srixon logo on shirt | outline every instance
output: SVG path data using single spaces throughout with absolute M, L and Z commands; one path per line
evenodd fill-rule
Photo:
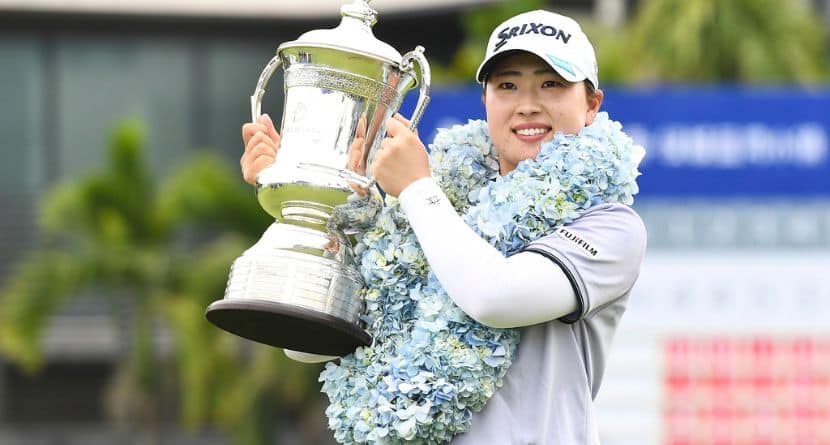
M 552 26 L 541 23 L 535 23 L 531 22 L 520 25 L 522 26 L 507 27 L 501 30 L 498 35 L 501 40 L 496 43 L 494 51 L 498 50 L 512 38 L 527 34 L 537 34 L 558 39 L 567 44 L 572 35 Z

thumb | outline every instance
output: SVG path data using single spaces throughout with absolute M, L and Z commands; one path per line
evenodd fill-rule
M 401 122 L 408 128 L 411 126 L 411 121 L 405 117 L 400 113 L 395 113 L 392 117 Z
M 266 125 L 267 131 L 270 138 L 276 142 L 280 141 L 280 137 L 269 114 L 266 113 L 260 116 L 260 123 Z
M 388 135 L 392 137 L 398 136 L 406 131 L 407 127 L 399 120 L 394 117 L 392 117 L 387 120 L 386 125 L 386 130 Z

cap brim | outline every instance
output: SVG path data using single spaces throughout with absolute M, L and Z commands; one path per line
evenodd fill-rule
M 540 50 L 524 48 L 506 48 L 490 56 L 481 63 L 476 74 L 476 78 L 479 83 L 483 83 L 497 61 L 504 56 L 515 54 L 523 52 L 533 54 L 542 59 L 564 79 L 570 82 L 578 82 L 590 79 L 576 67 L 564 60 L 552 54 Z
M 525 50 L 506 50 L 493 54 L 487 58 L 480 64 L 476 74 L 476 78 L 479 83 L 484 83 L 485 80 L 492 68 L 498 60 L 505 56 L 509 55 L 516 54 L 523 52 L 528 52 Z

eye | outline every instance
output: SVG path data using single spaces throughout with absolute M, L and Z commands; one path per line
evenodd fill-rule
M 553 88 L 562 86 L 562 83 L 558 81 L 554 80 L 548 80 L 543 82 L 542 87 L 543 88 Z
M 498 84 L 498 88 L 501 89 L 511 90 L 516 88 L 515 84 L 511 82 L 502 82 Z

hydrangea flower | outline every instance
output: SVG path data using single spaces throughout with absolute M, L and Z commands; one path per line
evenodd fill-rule
M 356 249 L 366 287 L 361 293 L 367 305 L 363 319 L 374 343 L 325 366 L 319 378 L 331 404 L 325 411 L 337 442 L 345 444 L 367 443 L 392 445 L 405 443 L 440 444 L 467 430 L 473 413 L 481 410 L 502 383 L 519 343 L 518 329 L 496 329 L 479 324 L 455 306 L 429 268 L 424 255 L 395 198 L 389 198 L 373 225 L 364 235 Z M 435 177 L 464 221 L 488 242 L 505 254 L 514 253 L 534 240 L 551 233 L 556 226 L 569 223 L 593 205 L 605 202 L 632 203 L 637 187 L 638 165 L 645 152 L 623 132 L 621 125 L 602 113 L 577 135 L 556 134 L 553 140 L 543 144 L 538 157 L 520 162 L 513 172 L 499 177 L 497 153 L 488 136 L 486 121 L 477 121 L 439 131 L 431 148 L 431 168 Z

